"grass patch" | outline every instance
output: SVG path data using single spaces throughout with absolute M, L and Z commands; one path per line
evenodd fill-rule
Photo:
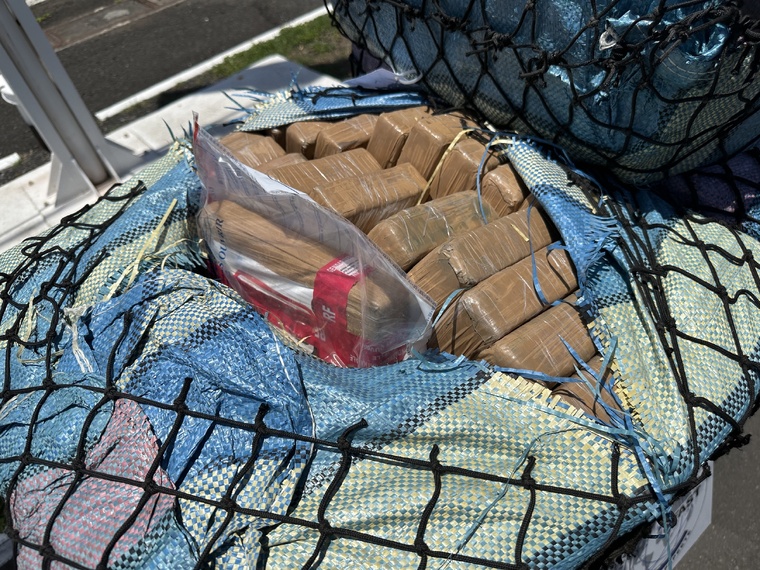
M 342 36 L 331 23 L 329 16 L 323 15 L 307 23 L 294 27 L 284 29 L 274 38 L 256 45 L 245 51 L 227 58 L 210 72 L 217 81 L 246 68 L 256 61 L 273 54 L 279 54 L 295 62 L 321 72 L 333 75 L 340 79 L 346 78 L 350 72 L 348 60 L 351 48 L 350 42 Z M 326 68 L 332 69 L 331 74 Z

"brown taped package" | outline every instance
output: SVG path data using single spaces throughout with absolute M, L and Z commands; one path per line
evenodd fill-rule
M 317 136 L 314 152 L 314 158 L 319 158 L 357 148 L 366 148 L 375 127 L 377 120 L 377 115 L 363 114 L 330 125 L 320 131 Z
M 286 130 L 285 137 L 286 142 L 285 148 L 288 153 L 300 153 L 310 160 L 314 158 L 314 153 L 317 137 L 319 133 L 326 128 L 330 127 L 333 123 L 318 121 L 306 121 L 294 123 L 288 126 Z
M 316 187 L 341 179 L 359 176 L 375 171 L 380 170 L 379 164 L 366 149 L 355 149 L 346 152 L 292 165 L 279 167 L 268 171 L 268 175 L 294 188 L 311 195 Z
M 233 155 L 239 161 L 252 168 L 257 168 L 261 165 L 279 157 L 285 155 L 285 151 L 270 137 L 241 131 L 236 131 L 225 136 L 220 141 Z
M 390 168 L 396 164 L 410 132 L 420 119 L 428 115 L 426 107 L 416 107 L 380 114 L 373 133 L 368 144 L 367 149 L 383 168 Z
M 262 132 L 267 136 L 272 137 L 284 150 L 286 146 L 286 127 L 276 127 Z
M 404 164 L 392 168 L 373 172 L 359 177 L 343 179 L 315 188 L 312 194 L 314 200 L 340 214 L 366 233 L 382 220 L 404 209 L 416 204 L 425 186 L 426 182 L 410 164 Z
M 565 378 L 571 375 L 575 370 L 576 360 L 564 344 L 563 340 L 585 361 L 593 357 L 596 349 L 577 308 L 572 304 L 576 302 L 576 295 L 571 295 L 561 303 L 548 309 L 522 325 L 489 347 L 477 354 L 476 358 L 485 360 L 498 366 L 536 371 L 555 377 Z
M 472 138 L 464 138 L 457 143 L 443 159 L 440 167 L 431 180 L 429 194 L 433 199 L 466 190 L 475 190 L 479 166 L 486 151 L 486 146 L 481 142 Z M 495 154 L 490 152 L 483 168 L 483 173 L 487 173 L 497 167 L 499 162 Z
M 209 228 L 211 233 L 216 233 L 217 220 L 221 220 L 226 247 L 252 259 L 279 275 L 306 287 L 313 288 L 316 275 L 319 270 L 340 256 L 322 243 L 309 239 L 231 201 L 224 200 L 208 204 L 198 215 L 198 226 Z M 403 319 L 404 306 L 396 301 L 407 293 L 396 290 L 404 285 L 399 281 L 380 274 L 369 276 L 350 290 L 346 309 L 347 327 L 351 333 L 371 341 L 388 336 L 387 324 L 390 319 Z
M 261 172 L 268 173 L 277 168 L 294 164 L 299 164 L 308 161 L 301 153 L 288 153 L 284 155 L 274 159 L 273 160 L 260 165 L 256 169 Z
M 406 271 L 436 247 L 451 237 L 485 225 L 486 221 L 490 221 L 494 218 L 490 208 L 484 204 L 486 219 L 484 222 L 476 191 L 459 193 L 406 209 L 380 222 L 368 233 L 368 237 L 402 268 Z
M 503 164 L 488 172 L 481 181 L 481 198 L 490 205 L 498 215 L 503 216 L 518 210 L 528 196 L 529 191 L 518 175 L 514 171 L 510 164 Z
M 462 354 L 472 357 L 547 308 L 542 302 L 535 289 L 533 275 L 533 259 L 528 257 L 495 274 L 464 293 L 443 312 L 431 338 L 430 346 L 458 355 Z M 535 264 L 538 282 L 547 302 L 552 303 L 566 296 L 578 287 L 570 258 L 564 250 L 556 249 L 550 251 L 545 248 L 535 253 Z
M 538 201 L 534 195 L 529 194 L 523 201 L 518 208 L 518 211 L 523 210 L 527 210 L 531 206 L 535 208 L 540 205 Z
M 602 402 L 613 410 L 620 410 L 619 406 L 612 395 L 604 388 L 599 389 L 600 397 L 596 396 L 589 385 L 582 381 L 561 383 L 553 389 L 552 394 L 560 396 L 572 406 L 600 419 L 607 424 L 611 422 L 609 414 L 605 409 Z M 587 361 L 592 370 L 598 374 L 602 364 L 602 358 L 597 354 Z M 584 370 L 583 376 L 596 390 L 597 380 Z M 611 380 L 609 370 L 604 375 L 603 380 L 605 384 Z M 570 378 L 581 380 L 577 373 Z
M 450 144 L 463 129 L 476 126 L 474 122 L 470 121 L 459 113 L 422 117 L 412 129 L 398 159 L 398 163 L 410 162 L 425 179 L 429 180 L 442 156 Z
M 534 251 L 545 247 L 554 239 L 553 230 L 548 219 L 538 208 L 530 212 L 530 231 L 528 227 L 528 212 L 519 211 L 461 235 L 452 238 L 432 251 L 422 260 L 412 268 L 408 275 L 409 279 L 429 295 L 439 307 L 453 291 L 474 286 L 492 275 L 530 255 L 531 243 Z

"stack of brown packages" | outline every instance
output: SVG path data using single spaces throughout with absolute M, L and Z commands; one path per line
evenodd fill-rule
M 301 191 L 311 196 L 316 187 L 341 179 L 359 176 L 381 170 L 380 166 L 366 149 L 360 148 L 321 158 L 268 170 L 267 175 L 291 187 Z
M 371 240 L 403 269 L 407 270 L 436 247 L 453 236 L 484 225 L 495 218 L 491 210 L 486 204 L 482 210 L 476 191 L 468 191 L 451 195 L 406 209 L 378 223 L 368 234 Z
M 286 154 L 282 147 L 275 142 L 273 138 L 256 134 L 237 131 L 225 136 L 220 141 L 232 154 L 238 161 L 252 168 L 258 168 L 262 165 L 280 157 Z
M 421 118 L 428 115 L 428 109 L 424 107 L 417 107 L 380 114 L 367 148 L 383 168 L 388 168 L 395 166 L 412 129 Z
M 309 160 L 313 159 L 318 135 L 323 130 L 330 127 L 333 123 L 318 121 L 306 121 L 294 123 L 288 126 L 285 132 L 285 138 L 286 142 L 285 149 L 288 153 L 299 153 Z
M 523 210 L 495 220 L 486 225 L 450 239 L 432 251 L 408 272 L 410 280 L 431 296 L 439 308 L 448 296 L 456 290 L 470 288 L 498 272 L 529 256 L 532 249 L 540 249 L 546 247 L 555 239 L 553 227 L 547 217 L 538 208 L 530 211 Z
M 466 137 L 456 143 L 449 153 L 443 157 L 440 165 L 432 177 L 430 184 L 430 197 L 434 199 L 458 192 L 476 189 L 477 177 L 481 162 L 485 154 L 489 153 L 481 171 L 487 173 L 497 167 L 499 161 L 495 154 L 487 151 L 485 143 Z
M 224 221 L 221 226 L 225 243 L 228 248 L 254 260 L 276 274 L 305 287 L 312 288 L 318 271 L 341 256 L 341 252 L 334 251 L 325 245 L 286 228 L 234 202 L 223 200 L 210 203 L 199 213 L 198 224 L 211 233 L 217 232 L 217 220 Z M 369 276 L 361 282 L 363 286 L 354 286 L 349 292 L 346 312 L 348 332 L 374 342 L 387 336 L 388 321 L 404 321 L 406 305 L 396 302 L 407 295 L 399 282 L 383 274 Z
M 410 163 L 426 180 L 430 179 L 448 146 L 457 138 L 464 129 L 473 128 L 477 126 L 474 122 L 463 115 L 455 113 L 440 115 L 426 116 L 419 119 L 411 130 L 398 159 L 398 163 Z
M 545 248 L 493 275 L 464 293 L 446 309 L 440 317 L 431 340 L 438 347 L 447 352 L 473 357 L 545 309 L 547 305 L 565 297 L 578 287 L 570 258 L 564 250 Z M 543 301 L 536 290 L 534 279 L 534 265 L 536 277 L 543 295 Z
M 340 214 L 366 233 L 373 229 L 379 222 L 398 212 L 416 204 L 426 184 L 424 180 L 410 164 L 405 164 L 351 178 L 344 178 L 315 187 L 311 195 L 314 200 Z
M 307 160 L 305 156 L 299 153 L 288 153 L 284 155 L 260 165 L 255 169 L 266 174 L 278 168 L 306 162 Z
M 358 148 L 366 148 L 377 122 L 377 116 L 364 114 L 332 124 L 320 131 L 317 136 L 314 151 L 314 158 L 319 158 Z
M 586 361 L 593 357 L 596 350 L 587 328 L 575 304 L 576 296 L 571 294 L 560 303 L 549 308 L 477 354 L 477 358 L 483 359 L 498 366 L 515 369 L 524 369 L 538 371 L 549 376 L 562 378 L 570 376 L 575 371 L 576 359 L 567 347 L 571 347 L 582 360 Z
M 481 198 L 490 205 L 498 215 L 506 215 L 517 210 L 523 205 L 530 194 L 527 188 L 515 173 L 510 164 L 503 164 L 486 173 L 481 182 Z
M 461 132 L 475 124 L 459 114 L 432 115 L 422 107 L 370 116 L 366 115 L 338 123 L 295 123 L 277 133 L 286 148 L 276 145 L 273 138 L 236 132 L 222 140 L 241 161 L 311 196 L 318 202 L 346 217 L 369 235 L 382 250 L 409 274 L 410 280 L 429 294 L 440 308 L 453 291 L 467 289 L 442 312 L 430 344 L 452 353 L 482 359 L 506 368 L 532 370 L 551 377 L 568 377 L 579 380 L 575 358 L 566 345 L 595 370 L 602 365 L 576 303 L 577 285 L 571 261 L 564 250 L 546 248 L 558 236 L 540 207 L 527 208 L 534 201 L 510 164 L 497 165 L 495 157 L 489 157 L 481 183 L 481 198 L 474 191 L 476 174 L 486 146 Z M 212 224 L 219 215 L 225 217 L 225 237 L 228 242 L 277 273 L 307 287 L 313 286 L 315 273 L 339 254 L 321 244 L 285 229 L 230 201 L 211 204 L 200 216 L 199 223 Z M 392 283 L 379 282 L 380 276 L 366 280 L 367 288 L 354 287 L 349 294 L 347 313 L 349 331 L 370 339 L 382 336 L 381 323 L 403 318 Z M 543 383 L 573 406 L 608 422 L 610 418 L 585 382 Z M 609 407 L 617 408 L 613 397 L 603 390 L 601 396 Z M 416 205 L 426 186 L 433 200 Z M 445 151 L 457 137 L 461 137 L 442 162 Z M 583 374 L 589 382 L 597 381 L 588 374 Z

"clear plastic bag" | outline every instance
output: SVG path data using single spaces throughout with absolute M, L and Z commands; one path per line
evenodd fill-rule
M 311 347 L 316 356 L 339 366 L 365 367 L 400 361 L 416 343 L 423 346 L 430 334 L 430 324 L 435 304 L 408 280 L 403 272 L 391 261 L 358 229 L 345 219 L 314 202 L 310 197 L 240 163 L 210 135 L 199 128 L 196 121 L 194 132 L 194 149 L 198 172 L 204 187 L 197 231 L 206 243 L 213 268 L 217 275 L 263 313 L 273 325 L 287 331 L 295 340 Z

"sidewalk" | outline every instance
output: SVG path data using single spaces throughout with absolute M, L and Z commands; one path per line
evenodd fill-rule
M 210 87 L 194 93 L 107 135 L 108 139 L 125 147 L 141 158 L 142 166 L 161 156 L 172 142 L 172 135 L 181 136 L 191 123 L 193 111 L 198 113 L 201 125 L 217 136 L 233 129 L 233 125 L 225 126 L 228 122 L 241 118 L 244 114 L 234 107 L 227 95 L 244 94 L 238 99 L 245 105 L 244 91 L 250 88 L 269 91 L 285 90 L 290 84 L 293 76 L 297 75 L 299 85 L 334 84 L 337 80 L 314 72 L 276 55 L 258 62 L 247 69 Z M 6 207 L 0 210 L 0 252 L 5 250 L 24 239 L 37 234 L 57 224 L 62 217 L 97 199 L 97 194 L 91 193 L 59 206 L 52 205 L 46 195 L 52 167 L 49 163 L 1 187 L 0 194 Z M 97 189 L 102 194 L 111 186 L 110 182 Z

